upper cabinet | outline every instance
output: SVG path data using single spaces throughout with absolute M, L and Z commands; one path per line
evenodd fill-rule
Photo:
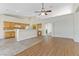
M 17 29 L 26 29 L 26 26 L 29 26 L 29 24 L 20 23 L 12 22 L 5 21 L 4 24 L 4 29 L 10 30 Z
M 38 30 L 42 29 L 42 24 L 40 23 L 38 24 L 33 24 L 32 27 L 33 29 Z
M 4 22 L 4 29 L 7 29 L 10 30 L 8 29 L 13 30 L 14 28 L 14 23 L 12 22 Z
M 15 24 L 14 27 L 16 29 L 25 29 L 27 24 L 19 23 L 13 23 Z
M 38 30 L 42 28 L 42 24 L 37 24 L 37 28 Z

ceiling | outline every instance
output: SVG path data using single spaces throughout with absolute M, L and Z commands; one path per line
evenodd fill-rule
M 0 3 L 0 14 L 11 14 L 20 16 L 24 17 L 28 18 L 27 17 L 31 18 L 38 17 L 44 18 L 53 17 L 61 15 L 68 14 L 72 13 L 76 11 L 76 9 L 78 9 L 77 12 L 79 10 L 78 5 L 79 7 L 79 4 L 67 3 L 45 3 L 45 9 L 48 10 L 52 10 L 52 11 L 50 14 L 49 12 L 47 16 L 39 16 L 39 13 L 35 13 L 35 11 L 40 11 L 41 9 L 41 3 Z

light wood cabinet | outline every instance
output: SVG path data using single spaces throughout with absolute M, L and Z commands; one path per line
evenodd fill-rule
M 37 28 L 38 30 L 42 28 L 42 24 L 37 24 Z
M 25 29 L 27 25 L 28 26 L 30 25 L 28 24 L 21 23 L 11 22 L 5 21 L 4 24 L 4 29 L 7 30 L 20 29 Z
M 38 24 L 33 24 L 32 27 L 35 31 L 36 30 L 42 29 L 42 24 L 40 23 Z
M 15 38 L 15 33 L 14 29 L 26 29 L 26 26 L 29 26 L 29 24 L 20 23 L 14 22 L 5 21 L 4 23 L 4 27 L 5 33 L 4 33 L 5 35 L 5 39 L 14 38 Z
M 11 30 L 15 29 L 14 28 L 14 23 L 12 22 L 4 22 L 4 29 Z
M 19 23 L 15 23 L 14 28 L 17 29 L 25 29 L 27 24 Z
M 15 31 L 8 31 L 10 32 L 5 32 L 5 39 L 14 38 L 15 38 Z

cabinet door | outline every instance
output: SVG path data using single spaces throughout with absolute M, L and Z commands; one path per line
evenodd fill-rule
M 15 23 L 14 27 L 16 28 L 14 29 L 25 29 L 26 28 L 26 24 L 20 23 Z
M 9 34 L 8 32 L 5 32 L 5 39 L 8 39 L 10 35 Z
M 26 24 L 21 24 L 21 28 L 24 29 L 26 28 Z
M 11 37 L 14 38 L 15 38 L 15 32 L 11 32 Z
M 42 28 L 42 24 L 37 24 L 37 28 L 38 30 Z
M 4 29 L 6 29 L 10 30 L 14 29 L 14 23 L 12 22 L 4 22 Z
M 15 32 L 13 31 L 8 31 L 10 32 L 5 32 L 5 39 L 14 38 L 15 38 Z

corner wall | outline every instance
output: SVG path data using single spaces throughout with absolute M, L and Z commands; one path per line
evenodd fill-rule
M 79 42 L 79 12 L 78 12 L 74 14 L 74 36 L 75 34 L 74 38 L 76 42 Z

